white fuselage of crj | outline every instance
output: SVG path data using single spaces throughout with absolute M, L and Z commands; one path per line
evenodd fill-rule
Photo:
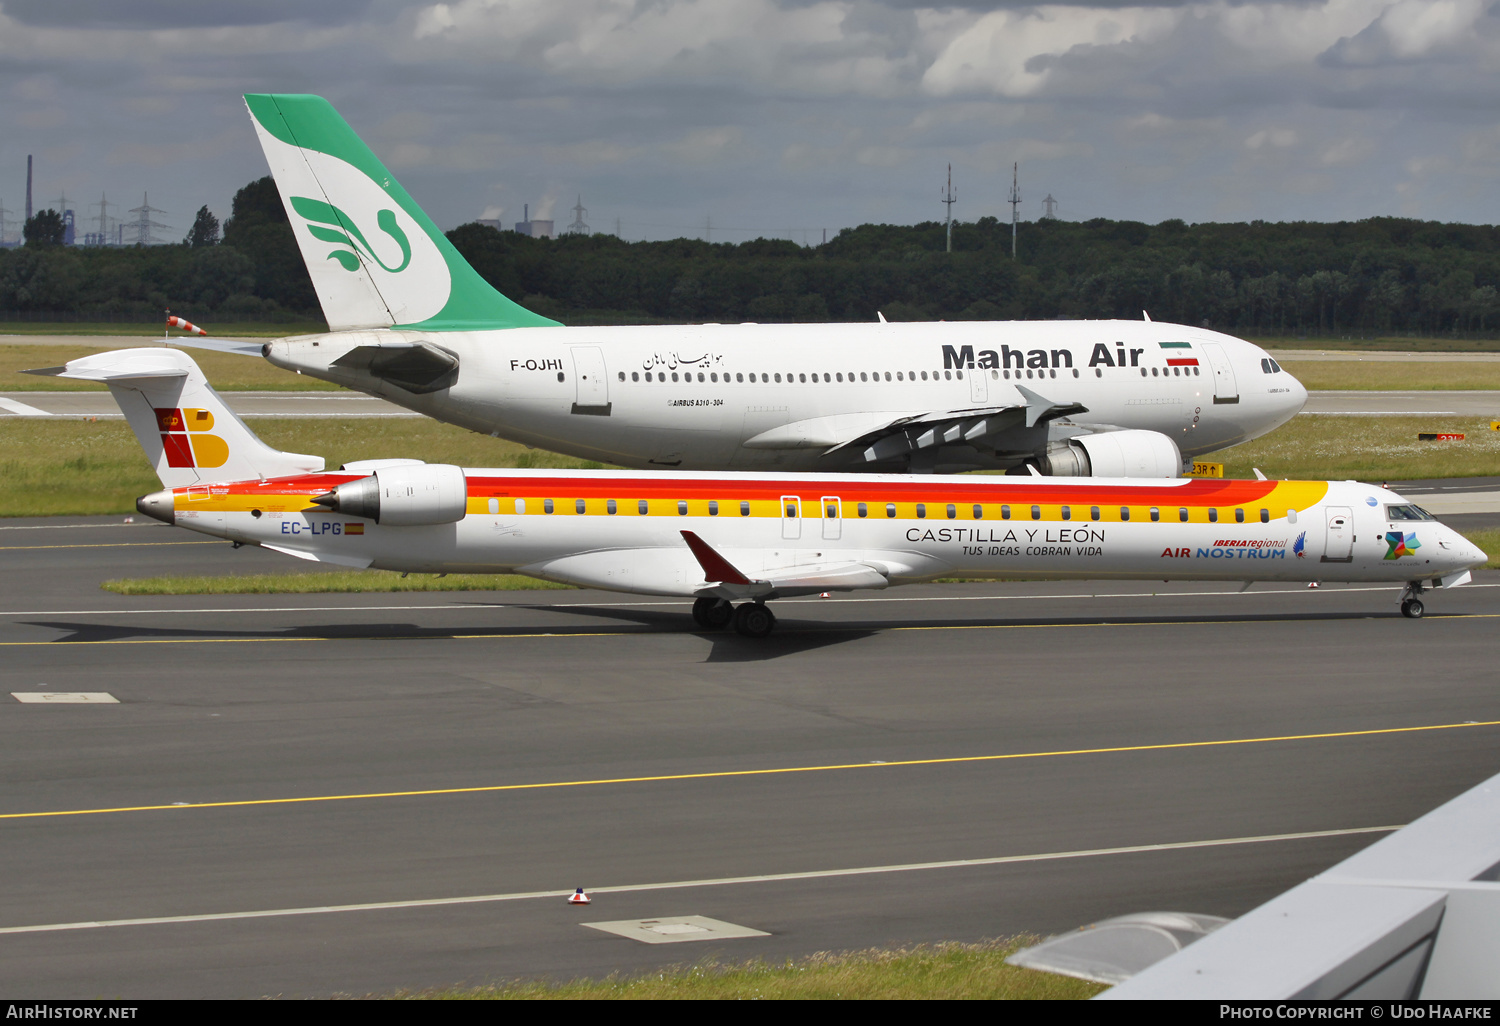
M 397 527 L 312 506 L 315 496 L 369 474 L 354 470 L 176 490 L 168 503 L 177 526 L 337 564 L 418 572 L 515 572 L 583 586 L 658 595 L 697 596 L 715 593 L 682 535 L 692 531 L 747 576 L 817 578 L 820 568 L 865 567 L 873 573 L 851 587 L 881 587 L 948 576 L 999 578 L 1030 576 L 1199 580 L 1390 581 L 1439 580 L 1484 563 L 1480 549 L 1389 490 L 1357 482 L 1059 479 L 1028 477 L 913 477 L 905 475 L 811 475 L 521 471 L 505 469 L 464 469 L 461 516 L 449 523 Z

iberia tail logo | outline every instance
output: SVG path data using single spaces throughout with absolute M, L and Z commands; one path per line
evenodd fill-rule
M 215 468 L 223 466 L 229 458 L 229 446 L 221 437 L 209 433 L 214 425 L 214 417 L 211 411 L 203 409 L 154 408 L 169 468 Z
M 393 210 L 384 208 L 379 210 L 376 217 L 377 226 L 396 243 L 400 250 L 401 260 L 397 266 L 389 266 L 380 257 L 350 216 L 342 210 L 328 203 L 303 196 L 291 196 L 291 203 L 295 211 L 309 222 L 307 228 L 314 237 L 324 242 L 347 247 L 329 253 L 327 259 L 336 260 L 346 271 L 353 272 L 359 269 L 359 256 L 372 261 L 388 273 L 394 274 L 405 270 L 411 261 L 412 251 L 408 237 L 398 223 Z
M 1391 531 L 1385 534 L 1385 539 L 1389 547 L 1385 560 L 1395 560 L 1408 555 L 1415 555 L 1415 550 L 1421 546 L 1414 532 Z

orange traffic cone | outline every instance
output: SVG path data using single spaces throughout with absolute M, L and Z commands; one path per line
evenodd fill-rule
M 579 905 L 591 904 L 591 899 L 580 886 L 568 899 L 568 904 Z

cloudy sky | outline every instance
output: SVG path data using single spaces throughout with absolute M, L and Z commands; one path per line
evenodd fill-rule
M 1500 5 L 1490 0 L 1231 0 L 1133 5 L 1111 1 L 1035 5 L 988 0 L 929 7 L 917 0 L 193 0 L 0 0 L 0 203 L 14 213 L 23 207 L 26 153 L 36 154 L 36 207 L 67 195 L 83 220 L 102 195 L 135 207 L 146 189 L 180 239 L 200 204 L 226 216 L 233 190 L 267 171 L 239 95 L 248 91 L 314 92 L 327 96 L 444 228 L 481 216 L 520 220 L 523 202 L 565 224 L 579 192 L 596 231 L 621 225 L 626 238 L 700 236 L 709 221 L 715 242 L 774 234 L 813 241 L 855 223 L 939 220 L 945 167 L 952 162 L 959 219 L 1007 215 L 1011 162 L 1021 163 L 1022 218 L 1035 219 L 1048 192 L 1064 218 L 1333 220 L 1385 215 L 1484 223 L 1500 221 Z

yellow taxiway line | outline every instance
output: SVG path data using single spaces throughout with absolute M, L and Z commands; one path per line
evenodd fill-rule
M 395 791 L 241 800 L 8 813 L 0 814 L 0 820 L 14 820 L 140 812 L 289 805 L 381 799 L 492 793 L 720 779 L 746 778 L 823 772 L 984 763 L 1075 756 L 1164 751 L 1405 734 L 1500 726 L 1499 720 L 1260 737 L 951 757 L 704 772 Z

